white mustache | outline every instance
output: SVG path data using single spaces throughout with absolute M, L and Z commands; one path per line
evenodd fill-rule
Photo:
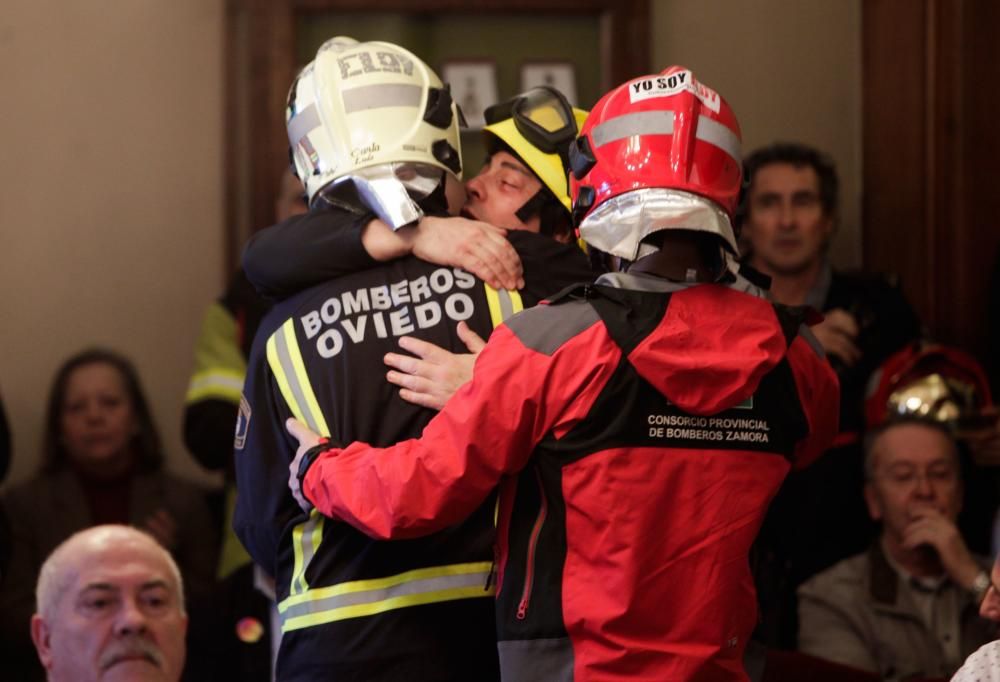
M 99 662 L 101 669 L 105 670 L 124 660 L 140 657 L 145 659 L 157 667 L 162 669 L 163 663 L 162 654 L 156 645 L 145 639 L 138 637 L 128 637 L 130 638 L 115 641 L 102 655 Z

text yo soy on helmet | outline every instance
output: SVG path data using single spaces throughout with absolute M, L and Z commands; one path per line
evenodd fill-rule
M 742 173 L 740 128 L 732 109 L 718 93 L 698 81 L 690 70 L 676 65 L 658 74 L 633 79 L 605 94 L 592 110 L 570 152 L 570 186 L 574 217 L 582 238 L 597 249 L 631 261 L 645 254 L 643 240 L 652 233 L 668 229 L 685 229 L 715 234 L 730 258 L 739 252 L 732 223 L 740 192 Z

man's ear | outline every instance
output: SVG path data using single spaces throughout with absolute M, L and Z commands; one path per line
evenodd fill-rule
M 572 244 L 575 240 L 575 235 L 572 229 L 568 229 L 570 230 L 563 231 L 553 235 L 553 239 L 558 242 L 564 244 Z
M 50 670 L 52 666 L 52 657 L 50 640 L 51 636 L 51 631 L 48 624 L 39 614 L 34 614 L 31 619 L 30 627 L 31 637 L 36 649 L 39 659 L 46 670 Z
M 882 506 L 877 493 L 871 483 L 866 483 L 864 487 L 864 496 L 869 513 L 872 519 L 879 522 L 883 516 Z

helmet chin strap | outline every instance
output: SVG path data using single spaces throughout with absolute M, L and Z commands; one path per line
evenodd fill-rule
M 524 224 L 535 216 L 539 216 L 539 232 L 544 235 L 558 238 L 564 230 L 560 230 L 561 218 L 565 217 L 564 223 L 569 230 L 569 216 L 564 206 L 547 188 L 543 186 L 515 212 L 515 216 Z
M 442 172 L 441 181 L 430 194 L 417 201 L 418 206 L 422 209 L 425 215 L 430 215 L 440 217 L 445 217 L 449 215 L 448 210 L 448 203 L 445 184 L 446 186 L 447 179 Z
M 544 187 L 539 190 L 518 209 L 515 212 L 515 216 L 523 223 L 540 214 L 546 202 L 547 191 Z

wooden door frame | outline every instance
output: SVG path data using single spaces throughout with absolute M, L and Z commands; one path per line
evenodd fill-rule
M 865 268 L 900 273 L 904 290 L 934 339 L 960 346 L 984 359 L 992 355 L 986 347 L 987 281 L 1000 241 L 992 196 L 1000 182 L 1000 169 L 995 160 L 1000 154 L 1000 132 L 995 123 L 995 113 L 1000 106 L 1000 66 L 995 57 L 995 37 L 1000 28 L 1000 8 L 991 0 L 868 0 L 862 3 L 864 230 L 862 235 Z

